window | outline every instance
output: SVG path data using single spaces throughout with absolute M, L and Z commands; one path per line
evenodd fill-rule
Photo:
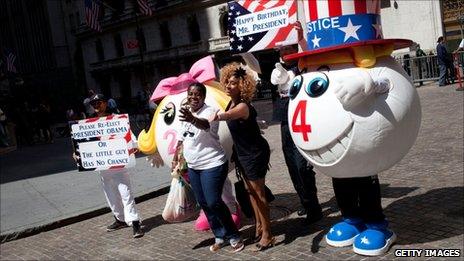
M 141 51 L 146 51 L 146 40 L 144 34 L 144 32 L 142 28 L 139 28 L 136 32 L 136 37 L 140 47 Z
M 79 12 L 76 12 L 75 18 L 76 20 L 76 26 L 79 27 L 81 23 Z
M 162 44 L 163 48 L 168 48 L 172 46 L 172 44 L 170 32 L 167 21 L 165 21 L 160 23 L 160 32 Z
M 189 16 L 188 15 L 187 20 L 188 29 L 190 36 L 190 41 L 193 42 L 197 42 L 201 40 L 201 36 L 199 26 L 196 15 L 194 14 Z
M 221 36 L 227 36 L 228 34 L 228 14 L 227 12 L 223 12 L 220 14 L 219 23 L 221 32 Z
M 125 7 L 125 1 L 123 0 L 114 0 L 110 2 L 112 2 L 112 6 L 114 10 L 112 10 L 112 19 L 119 19 L 120 16 L 124 13 Z
M 165 0 L 155 0 L 155 8 L 159 8 L 167 6 L 167 1 Z
M 381 8 L 387 8 L 391 7 L 391 3 L 390 0 L 381 0 L 380 4 Z
M 120 57 L 124 56 L 124 48 L 121 36 L 120 34 L 115 34 L 114 37 L 115 49 L 118 57 Z
M 95 43 L 96 47 L 96 51 L 97 55 L 99 61 L 103 61 L 105 59 L 104 54 L 103 44 L 102 43 L 100 39 L 97 39 Z

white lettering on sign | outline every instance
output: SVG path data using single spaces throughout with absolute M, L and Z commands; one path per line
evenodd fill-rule
M 129 164 L 129 158 L 130 160 L 128 144 L 125 139 L 112 139 L 110 140 L 100 141 L 84 142 L 79 144 L 79 149 L 81 157 L 82 167 L 88 169 L 94 168 L 103 169 L 107 169 L 113 166 L 125 166 Z
M 330 18 L 327 18 L 321 19 L 307 23 L 307 28 L 309 33 L 317 31 L 325 30 L 331 28 L 338 28 L 340 27 L 338 17 L 334 17 Z
M 268 9 L 254 13 L 248 14 L 241 16 L 236 17 L 236 33 L 238 37 L 254 34 L 284 27 L 289 24 L 288 17 L 288 6 L 283 5 L 278 7 Z

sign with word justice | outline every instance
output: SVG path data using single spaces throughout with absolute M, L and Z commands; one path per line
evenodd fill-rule
M 230 49 L 233 53 L 251 52 L 261 50 L 297 43 L 297 32 L 293 29 L 293 25 L 297 20 L 297 7 L 296 0 L 278 1 L 265 1 L 237 0 L 228 3 L 228 22 Z
M 121 115 L 114 115 L 98 118 L 92 118 L 78 121 L 71 125 L 73 145 L 75 149 L 74 153 L 79 157 L 78 163 L 79 171 L 93 171 L 131 167 L 135 165 L 135 158 L 132 137 L 129 122 L 129 118 L 126 113 Z

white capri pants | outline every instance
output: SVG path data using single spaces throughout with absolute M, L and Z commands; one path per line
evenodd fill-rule
M 119 221 L 123 221 L 130 225 L 132 224 L 132 221 L 136 221 L 141 220 L 135 206 L 134 198 L 131 191 L 130 178 L 129 174 L 127 169 L 112 169 L 110 170 L 106 170 L 100 171 L 103 189 L 108 203 L 114 215 Z

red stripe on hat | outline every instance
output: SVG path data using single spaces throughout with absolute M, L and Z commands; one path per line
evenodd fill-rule
M 355 8 L 355 14 L 365 14 L 367 11 L 367 5 L 366 0 L 354 0 Z
M 310 14 L 310 21 L 314 21 L 318 19 L 317 4 L 317 0 L 310 0 L 307 2 Z
M 342 14 L 342 8 L 341 1 L 343 0 L 329 0 L 328 3 L 329 11 L 329 15 L 332 17 L 341 16 Z

